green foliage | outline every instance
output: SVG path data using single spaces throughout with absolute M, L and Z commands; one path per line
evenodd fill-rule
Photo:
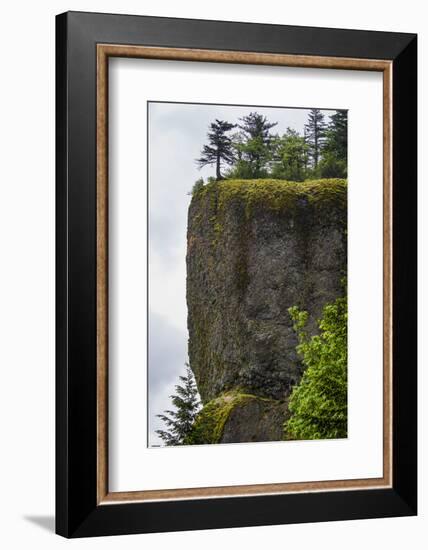
M 239 147 L 241 158 L 236 164 L 232 170 L 228 173 L 228 177 L 246 179 L 263 178 L 268 176 L 268 164 L 271 159 L 272 154 L 269 145 L 263 142 L 262 137 L 255 137 L 249 139 Z
M 220 231 L 224 213 L 224 207 L 231 201 L 241 200 L 245 205 L 245 210 L 247 217 L 251 216 L 252 209 L 259 206 L 270 210 L 281 211 L 287 210 L 290 216 L 304 201 L 316 207 L 330 204 L 335 207 L 346 208 L 347 200 L 347 181 L 342 179 L 327 179 L 299 182 L 293 182 L 274 179 L 256 179 L 254 180 L 229 180 L 218 183 L 207 183 L 197 194 L 196 200 L 207 200 L 215 206 L 215 212 L 212 220 L 213 224 L 218 224 L 218 231 Z
M 329 151 L 326 151 L 322 159 L 319 163 L 318 168 L 318 172 L 321 178 L 347 178 L 347 161 L 339 158 L 333 153 Z
M 267 177 L 268 173 L 268 164 L 272 157 L 272 153 L 271 142 L 273 137 L 269 131 L 278 124 L 269 122 L 265 116 L 253 111 L 248 115 L 241 118 L 239 126 L 240 130 L 234 137 L 235 140 L 233 146 L 236 152 L 237 162 L 227 176 L 231 178 L 250 179 Z
M 346 296 L 324 307 L 322 318 L 319 322 L 320 334 L 309 339 L 305 330 L 308 318 L 308 313 L 295 307 L 289 309 L 290 315 L 294 322 L 294 327 L 299 339 L 297 350 L 302 359 L 306 369 L 299 384 L 293 389 L 289 402 L 290 418 L 285 425 L 285 439 L 318 439 L 341 438 L 347 437 L 347 300 Z
M 283 179 L 297 182 L 322 178 L 347 178 L 347 111 L 343 110 L 334 111 L 327 124 L 323 111 L 319 109 L 311 109 L 304 127 L 304 135 L 289 127 L 282 137 L 270 133 L 278 122 L 271 122 L 262 114 L 253 112 L 239 119 L 238 124 L 217 120 L 211 124 L 208 136 L 209 144 L 204 145 L 200 158 L 196 161 L 200 167 L 212 164 L 216 166 L 216 179 Z M 228 133 L 237 126 L 239 130 L 232 134 Z
M 221 168 L 223 164 L 232 164 L 235 159 L 233 151 L 232 142 L 231 138 L 227 133 L 237 126 L 228 122 L 216 119 L 216 121 L 210 124 L 210 130 L 207 135 L 209 143 L 209 145 L 204 145 L 201 153 L 201 157 L 196 161 L 200 168 L 207 165 L 215 164 L 216 168 L 216 177 L 218 180 L 222 179 Z
M 156 430 L 157 433 L 167 446 L 182 445 L 187 437 L 191 432 L 197 414 L 200 408 L 200 401 L 193 373 L 188 364 L 186 364 L 186 375 L 178 377 L 181 383 L 175 386 L 176 393 L 170 397 L 175 410 L 166 410 L 164 414 L 157 415 L 165 424 L 168 430 Z
M 309 153 L 312 163 L 312 168 L 316 170 L 320 159 L 325 139 L 326 126 L 323 113 L 320 109 L 311 109 L 309 113 L 307 124 L 305 126 L 305 140 L 309 148 Z
M 247 180 L 254 179 L 254 175 L 255 171 L 250 162 L 241 158 L 240 160 L 237 160 L 233 167 L 227 171 L 225 176 L 227 180 L 233 180 L 237 179 L 242 180 Z M 244 146 L 242 146 L 241 153 L 242 155 L 243 151 Z
M 274 159 L 272 170 L 272 177 L 292 181 L 304 181 L 308 174 L 307 166 L 308 162 L 308 156 L 309 148 L 304 138 L 298 134 L 298 132 L 290 128 L 288 128 L 286 133 L 281 138 L 277 138 L 274 142 L 274 151 L 273 155 Z
M 198 193 L 204 186 L 204 179 L 201 177 L 195 182 L 190 193 L 188 194 L 193 195 L 194 195 Z
M 332 116 L 326 132 L 326 139 L 323 151 L 323 157 L 320 163 L 320 175 L 323 177 L 347 177 L 347 134 L 348 120 L 347 111 L 343 110 L 339 110 Z
M 332 116 L 326 134 L 326 139 L 325 150 L 328 151 L 333 152 L 335 156 L 338 160 L 342 160 L 346 162 L 347 158 L 347 140 L 348 118 L 347 110 L 338 110 Z
M 240 118 L 241 124 L 238 125 L 241 130 L 251 139 L 259 138 L 263 143 L 268 144 L 270 141 L 272 136 L 271 135 L 270 130 L 278 124 L 277 122 L 273 123 L 269 122 L 265 116 L 260 114 L 256 112 L 252 112 L 248 115 Z

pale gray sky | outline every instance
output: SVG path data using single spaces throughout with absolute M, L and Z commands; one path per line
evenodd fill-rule
M 194 160 L 199 157 L 202 147 L 205 143 L 209 124 L 217 119 L 238 123 L 238 119 L 255 111 L 265 115 L 269 121 L 279 123 L 271 132 L 282 135 L 289 126 L 302 134 L 309 110 L 280 107 L 236 106 L 149 102 L 149 328 L 149 446 L 162 444 L 154 430 L 165 427 L 156 415 L 171 407 L 169 396 L 173 393 L 180 374 L 184 373 L 187 356 L 187 311 L 185 298 L 186 272 L 185 259 L 186 251 L 187 212 L 190 199 L 189 193 L 195 181 L 201 177 L 215 176 L 215 169 L 212 165 L 199 170 Z M 327 123 L 334 111 L 323 110 Z

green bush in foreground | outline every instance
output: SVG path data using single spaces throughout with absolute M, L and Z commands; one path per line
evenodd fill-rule
M 322 318 L 319 322 L 320 334 L 309 338 L 305 332 L 308 315 L 307 311 L 301 311 L 295 306 L 288 310 L 294 322 L 294 327 L 299 339 L 297 350 L 302 359 L 306 369 L 299 384 L 292 391 L 289 402 L 290 418 L 285 424 L 285 439 L 324 439 L 343 438 L 347 437 L 347 298 L 343 297 L 324 307 Z

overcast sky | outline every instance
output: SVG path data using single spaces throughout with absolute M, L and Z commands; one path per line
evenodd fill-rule
M 215 166 L 209 166 L 199 170 L 195 162 L 206 140 L 209 124 L 216 119 L 226 120 L 232 123 L 238 123 L 238 119 L 255 111 L 265 115 L 269 121 L 279 123 L 271 132 L 282 135 L 290 127 L 302 133 L 309 111 L 305 109 L 164 103 L 149 102 L 149 352 L 149 445 L 163 444 L 154 431 L 165 426 L 156 415 L 171 407 L 170 398 L 179 375 L 183 374 L 187 360 L 187 345 L 186 268 L 185 261 L 186 249 L 187 212 L 190 199 L 189 193 L 195 181 L 201 177 L 215 176 Z M 324 111 L 327 123 L 334 111 Z

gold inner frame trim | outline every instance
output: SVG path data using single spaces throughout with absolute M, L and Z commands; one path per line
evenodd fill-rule
M 97 439 L 97 503 L 102 506 L 111 503 L 230 497 L 305 492 L 386 488 L 392 485 L 392 251 L 392 62 L 383 60 L 368 60 L 356 58 L 345 58 L 195 49 L 97 44 L 97 215 Z M 383 73 L 383 476 L 379 478 L 246 485 L 234 486 L 118 492 L 109 492 L 108 483 L 108 61 L 109 57 L 125 57 L 154 59 L 228 63 L 351 70 L 377 71 Z

